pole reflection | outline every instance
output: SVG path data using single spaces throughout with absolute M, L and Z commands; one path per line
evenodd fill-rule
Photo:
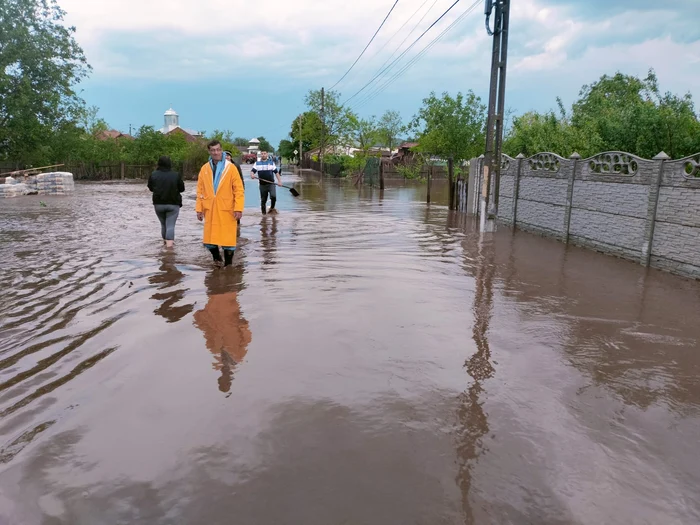
M 458 462 L 457 483 L 461 490 L 464 519 L 465 524 L 475 524 L 473 509 L 470 503 L 470 496 L 473 480 L 473 471 L 477 459 L 484 447 L 481 440 L 489 431 L 488 417 L 483 408 L 485 391 L 483 385 L 485 381 L 493 377 L 495 370 L 492 364 L 488 338 L 493 306 L 493 283 L 495 268 L 493 244 L 490 239 L 486 240 L 482 238 L 479 242 L 475 283 L 476 287 L 473 306 L 474 323 L 472 333 L 472 337 L 476 346 L 476 352 L 465 362 L 464 366 L 472 381 L 468 389 L 459 396 L 459 407 L 458 411 L 459 431 L 457 450 Z

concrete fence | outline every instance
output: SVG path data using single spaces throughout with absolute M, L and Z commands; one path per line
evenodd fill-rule
M 700 279 L 700 154 L 673 161 L 663 152 L 650 161 L 622 152 L 605 152 L 583 160 L 576 153 L 567 159 L 552 153 L 539 153 L 529 158 L 503 156 L 499 196 L 498 219 L 522 229 L 553 237 L 565 242 L 593 249 L 686 276 Z M 466 207 L 471 214 L 477 210 L 483 175 L 483 158 L 472 160 L 474 181 L 470 181 Z

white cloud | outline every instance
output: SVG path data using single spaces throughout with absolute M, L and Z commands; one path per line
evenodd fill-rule
M 77 27 L 77 38 L 94 68 L 93 79 L 107 80 L 117 78 L 176 80 L 202 78 L 216 68 L 220 75 L 253 77 L 259 69 L 292 85 L 331 85 L 349 66 L 370 37 L 392 3 L 372 0 L 337 1 L 301 0 L 296 1 L 264 0 L 252 3 L 239 0 L 121 0 L 117 1 L 59 0 L 68 14 L 67 21 Z M 580 86 L 615 70 L 641 75 L 654 66 L 664 87 L 679 93 L 694 89 L 697 99 L 700 73 L 691 67 L 700 61 L 700 39 L 683 43 L 676 40 L 685 34 L 675 30 L 683 19 L 680 9 L 633 10 L 598 19 L 583 19 L 571 0 L 564 4 L 543 0 L 520 0 L 514 2 L 511 17 L 509 91 L 539 90 L 533 97 L 545 95 L 553 101 L 556 94 L 577 93 Z M 388 89 L 385 95 L 404 91 L 451 90 L 484 87 L 490 63 L 490 40 L 485 33 L 480 2 L 476 10 Z M 402 0 L 365 56 L 339 88 L 346 93 L 354 92 L 372 77 L 434 0 Z M 390 77 L 468 7 L 472 0 L 459 4 L 386 78 Z M 420 26 L 407 41 L 403 49 L 451 4 L 453 0 L 437 0 Z M 370 59 L 421 5 L 422 9 L 377 57 Z

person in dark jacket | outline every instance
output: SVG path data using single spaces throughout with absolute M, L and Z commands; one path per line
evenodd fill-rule
M 226 157 L 226 159 L 233 163 L 236 167 L 239 173 L 245 191 L 245 182 L 244 178 L 240 164 L 235 161 L 230 151 L 225 151 L 224 153 Z M 237 224 L 240 225 L 240 219 L 237 219 Z
M 153 203 L 156 214 L 161 224 L 161 235 L 165 244 L 169 248 L 174 246 L 175 225 L 182 205 L 182 198 L 181 194 L 185 189 L 184 182 L 177 172 L 172 171 L 171 159 L 167 156 L 161 156 L 158 161 L 156 170 L 149 176 L 148 187 L 153 194 Z

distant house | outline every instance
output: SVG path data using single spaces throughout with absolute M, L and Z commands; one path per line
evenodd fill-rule
M 392 155 L 390 150 L 386 147 L 380 145 L 376 145 L 368 149 L 368 155 L 375 156 L 389 159 Z
M 415 153 L 410 150 L 418 146 L 418 142 L 404 142 L 399 145 L 397 153 L 391 156 L 391 160 L 393 164 L 402 164 L 409 163 L 413 161 L 415 157 Z
M 97 140 L 115 140 L 123 138 L 129 140 L 135 139 L 131 135 L 122 133 L 117 130 L 106 130 L 108 131 L 103 131 L 97 134 Z
M 202 134 L 191 129 L 183 128 L 179 125 L 179 116 L 175 110 L 171 106 L 164 114 L 164 126 L 159 131 L 164 134 L 167 135 L 178 133 L 184 135 L 187 142 L 194 142 L 202 138 Z

